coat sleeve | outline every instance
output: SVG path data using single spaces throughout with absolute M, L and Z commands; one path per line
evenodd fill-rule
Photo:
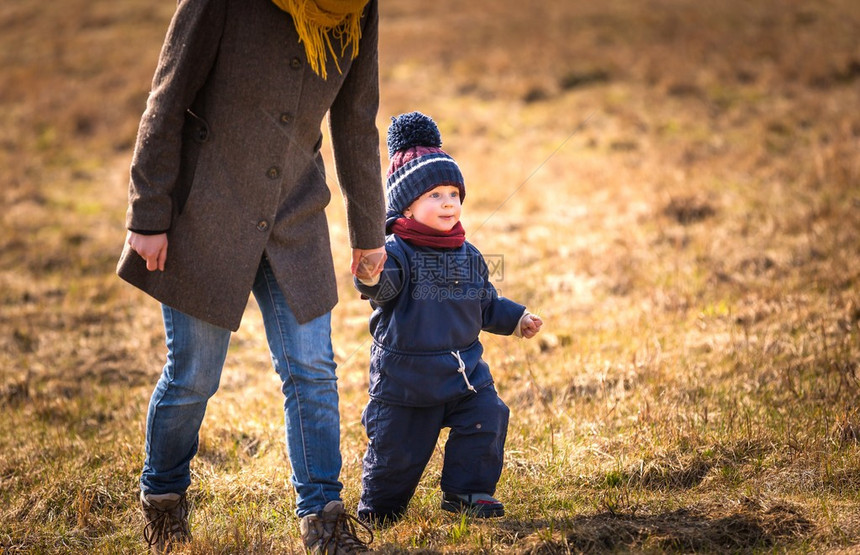
M 526 311 L 526 307 L 499 295 L 489 278 L 489 271 L 486 263 L 482 256 L 475 250 L 478 258 L 479 272 L 480 277 L 483 281 L 482 308 L 482 330 L 499 335 L 509 335 L 513 334 L 521 318 Z
M 131 166 L 129 190 L 129 205 L 125 222 L 129 229 L 144 231 L 166 231 L 171 227 L 172 205 L 171 193 L 176 184 L 179 173 L 182 144 L 182 131 L 186 111 L 205 82 L 216 57 L 225 18 L 225 0 L 180 0 L 169 27 L 162 47 L 145 111 L 141 119 Z
M 377 0 L 370 0 L 364 18 L 362 33 L 357 58 L 353 61 L 342 86 L 329 112 L 329 123 L 336 170 L 345 202 L 350 243 L 353 248 L 371 249 L 381 247 L 384 241 L 385 198 L 382 186 L 378 130 L 376 124 L 379 102 L 378 47 L 378 9 Z

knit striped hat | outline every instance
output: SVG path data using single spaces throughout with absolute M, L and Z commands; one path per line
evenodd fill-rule
M 465 183 L 457 163 L 441 149 L 441 135 L 434 121 L 429 117 L 419 112 L 412 112 L 393 117 L 388 131 L 387 142 L 390 164 L 387 174 L 386 193 L 388 206 L 387 218 L 399 217 L 412 202 L 426 192 L 439 185 L 451 185 L 459 187 L 461 201 L 465 196 Z

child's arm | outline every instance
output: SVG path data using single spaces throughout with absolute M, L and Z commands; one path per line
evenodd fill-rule
M 472 245 L 473 253 L 477 256 L 479 277 L 482 282 L 481 308 L 482 312 L 482 330 L 491 333 L 502 335 L 508 335 L 517 334 L 520 328 L 520 321 L 526 312 L 526 307 L 500 295 L 489 278 L 489 270 L 483 256 Z
M 482 330 L 502 335 L 514 335 L 521 338 L 532 338 L 537 334 L 543 323 L 539 317 L 529 312 L 526 307 L 499 295 L 489 278 L 489 270 L 482 255 L 475 248 L 474 252 L 478 255 L 480 277 L 483 281 L 482 312 Z
M 527 311 L 524 306 L 498 295 L 491 283 L 487 281 L 484 288 L 485 294 L 482 311 L 482 330 L 492 333 L 502 335 L 516 334 L 520 329 L 520 323 L 523 316 Z

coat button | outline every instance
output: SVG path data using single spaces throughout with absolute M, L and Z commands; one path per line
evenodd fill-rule
M 267 221 L 266 220 L 262 220 L 258 222 L 256 228 L 260 231 L 265 231 L 268 229 L 269 225 Z
M 271 166 L 267 171 L 267 176 L 271 179 L 277 179 L 280 175 L 280 168 L 276 166 Z
M 280 114 L 280 122 L 284 124 L 290 123 L 291 119 L 292 119 L 291 114 L 288 112 L 284 112 Z
M 301 68 L 302 66 L 302 60 L 298 57 L 293 57 L 290 63 L 291 68 L 296 70 Z

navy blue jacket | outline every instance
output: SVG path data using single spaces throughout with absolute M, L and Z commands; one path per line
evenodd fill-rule
M 369 395 L 373 399 L 394 404 L 410 406 L 430 406 L 448 402 L 472 394 L 469 384 L 476 390 L 494 383 L 488 365 L 481 357 L 483 348 L 479 340 L 480 330 L 505 335 L 512 335 L 526 307 L 500 296 L 490 281 L 486 261 L 477 248 L 467 242 L 459 248 L 443 249 L 415 246 L 392 234 L 386 237 L 387 260 L 378 284 L 370 288 L 354 279 L 357 290 L 371 299 L 370 331 L 374 340 L 371 350 Z

